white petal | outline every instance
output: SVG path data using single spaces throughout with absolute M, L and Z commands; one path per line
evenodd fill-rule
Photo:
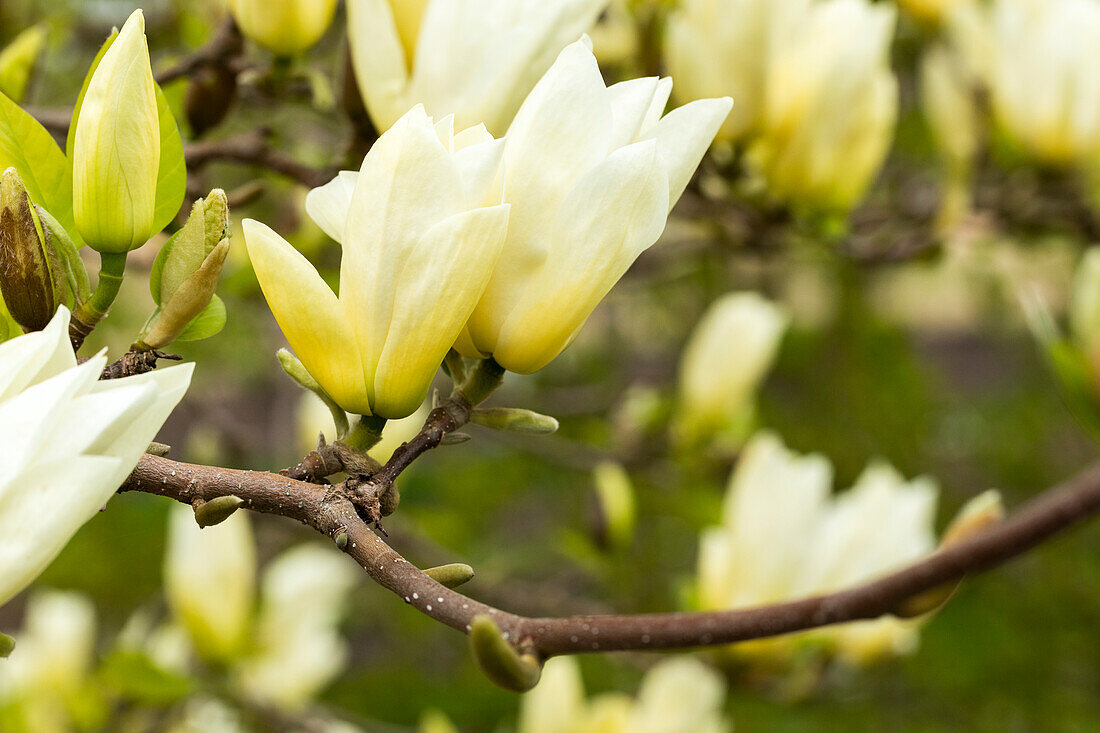
M 312 189 L 305 198 L 305 206 L 307 213 L 328 236 L 338 242 L 342 242 L 345 224 L 358 176 L 356 171 L 341 171 L 330 182 L 320 187 Z
M 503 196 L 504 174 L 502 163 L 505 144 L 505 139 L 495 140 L 465 147 L 454 154 L 454 163 L 462 180 L 465 206 L 469 208 L 475 208 L 500 204 Z
M 611 102 L 614 129 L 611 144 L 613 149 L 627 145 L 637 141 L 643 129 L 643 124 L 654 104 L 659 82 L 658 77 L 648 77 L 628 80 L 615 84 L 607 89 Z
M 68 309 L 62 305 L 44 330 L 33 332 L 0 344 L 0 401 L 13 396 L 28 386 L 51 377 L 77 364 L 68 336 L 70 316 Z
M 366 107 L 377 129 L 388 130 L 411 105 L 405 103 L 408 78 L 408 64 L 397 29 L 389 0 L 347 0 L 347 34 L 357 82 Z
M 729 97 L 715 99 L 697 100 L 672 111 L 657 123 L 642 139 L 656 139 L 669 178 L 669 204 L 671 208 L 679 199 L 734 103 Z

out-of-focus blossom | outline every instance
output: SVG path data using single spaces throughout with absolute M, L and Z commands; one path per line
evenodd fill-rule
M 229 662 L 242 652 L 247 642 L 255 595 L 256 558 L 250 522 L 246 512 L 237 512 L 220 524 L 200 529 L 191 508 L 181 504 L 173 507 L 170 518 L 164 569 L 165 592 L 174 617 L 188 632 L 199 654 L 207 660 Z
M 593 44 L 593 50 L 602 68 L 611 67 L 628 66 L 635 62 L 639 53 L 639 43 L 638 30 L 629 0 L 612 0 L 598 21 L 592 28 L 589 34 Z
M 279 55 L 290 56 L 306 50 L 314 45 L 320 39 L 331 24 L 338 4 L 337 0 L 229 0 L 229 8 L 239 28 L 244 35 Z
M 810 0 L 685 0 L 669 15 L 666 42 L 666 58 L 670 74 L 676 81 L 675 97 L 682 102 L 708 97 L 731 96 L 735 105 L 718 133 L 719 139 L 732 142 L 759 128 L 764 112 L 767 71 L 780 42 L 790 33 L 794 24 L 809 8 Z
M 889 51 L 895 25 L 896 9 L 887 3 L 871 3 L 866 0 L 827 0 L 811 5 L 776 39 L 765 76 L 760 132 L 748 151 L 751 164 L 762 176 L 769 193 L 798 207 L 812 211 L 845 213 L 860 201 L 885 159 L 893 137 L 898 105 L 897 81 L 889 65 Z
M 314 545 L 302 545 L 284 553 L 271 563 L 264 575 L 262 607 L 257 623 L 255 651 L 236 664 L 234 676 L 239 685 L 251 698 L 289 709 L 301 709 L 345 667 L 348 657 L 347 645 L 338 632 L 337 625 L 346 609 L 347 598 L 358 577 L 357 568 L 339 553 Z
M 1082 259 L 1075 276 L 1069 304 L 1069 326 L 1071 335 L 1090 363 L 1095 374 L 1100 375 L 1100 248 L 1092 248 L 1087 251 Z M 1096 381 L 1100 386 L 1100 378 Z
M 945 180 L 940 219 L 943 226 L 952 226 L 969 208 L 970 169 L 980 140 L 979 116 L 972 81 L 967 74 L 962 60 L 944 45 L 937 45 L 925 53 L 920 66 L 920 85 L 923 111 L 944 162 Z
M 18 645 L 9 658 L 0 662 L 0 719 L 15 726 L 15 730 L 30 733 L 64 733 L 74 729 L 72 706 L 88 683 L 95 647 L 96 620 L 94 607 L 89 599 L 79 593 L 52 591 L 37 591 L 28 598 L 23 629 L 18 635 Z
M 123 253 L 143 245 L 153 234 L 157 184 L 161 151 L 158 105 L 145 33 L 144 17 L 140 8 L 131 15 L 100 61 L 89 82 L 76 123 L 73 152 L 73 210 L 77 228 L 85 241 L 100 253 Z
M 367 155 L 359 172 L 344 172 L 306 197 L 306 212 L 344 248 L 338 297 L 310 263 L 279 235 L 258 221 L 244 220 L 245 240 L 261 287 L 275 317 L 299 359 L 335 402 L 348 412 L 391 418 L 408 417 L 424 402 L 432 378 L 484 292 L 505 241 L 510 206 L 501 203 L 503 182 L 500 173 L 503 145 L 479 125 L 455 134 L 450 116 L 434 124 L 419 105 L 379 138 Z
M 467 357 L 492 356 L 504 369 L 529 374 L 547 365 L 573 340 L 593 310 L 639 255 L 659 239 L 671 207 L 679 199 L 731 105 L 729 98 L 698 100 L 662 116 L 672 81 L 655 77 L 630 80 L 607 88 L 586 38 L 569 45 L 523 103 L 505 139 L 506 200 L 513 206 L 504 250 L 486 290 L 456 347 Z
M 965 5 L 951 15 L 952 38 L 968 58 L 972 70 L 983 79 L 988 88 L 992 109 L 1000 129 L 1029 155 L 1042 163 L 1059 166 L 1100 164 L 1100 71 L 1093 51 L 1100 43 L 1100 4 L 1094 0 L 995 0 L 989 8 Z
M 971 4 L 976 0 L 897 0 L 897 4 L 910 16 L 926 23 L 937 24 L 941 22 L 957 7 Z
M 19 34 L 4 48 L 0 52 L 0 92 L 16 102 L 22 101 L 47 37 L 47 29 L 43 23 L 26 29 Z
M 590 27 L 609 0 L 348 0 L 348 34 L 356 76 L 366 106 L 377 128 L 385 131 L 415 104 L 423 104 L 431 115 L 440 119 L 453 113 L 459 129 L 483 123 L 494 135 L 504 133 L 521 103 L 563 47 Z
M 546 662 L 539 685 L 522 697 L 518 733 L 722 733 L 732 728 L 721 712 L 726 687 L 720 675 L 694 658 L 682 656 L 660 662 L 647 673 L 635 698 L 616 693 L 608 693 L 586 700 L 577 660 L 572 657 L 558 657 Z
M 69 312 L 62 306 L 44 330 L 20 336 L 0 345 L 0 445 L 4 446 L 5 457 L 0 474 L 0 605 L 22 590 L 45 568 L 78 529 L 104 506 L 136 464 L 189 385 L 193 366 L 188 364 L 123 379 L 100 381 L 99 376 L 108 359 L 101 353 L 78 366 L 68 336 Z
M 720 434 L 728 447 L 738 447 L 749 433 L 755 413 L 755 394 L 774 360 L 789 320 L 783 310 L 755 293 L 729 293 L 711 305 L 693 332 L 684 350 L 681 364 L 676 427 L 678 439 L 690 445 Z
M 849 491 L 831 496 L 832 468 L 824 457 L 817 455 L 800 456 L 788 450 L 776 436 L 761 433 L 747 445 L 732 476 L 723 508 L 722 525 L 706 530 L 701 538 L 698 572 L 698 600 L 703 609 L 712 610 L 755 606 L 830 592 L 857 585 L 900 568 L 930 553 L 937 545 L 933 525 L 938 489 L 928 477 L 907 481 L 888 464 L 871 464 Z M 732 647 L 732 653 L 784 658 L 801 643 L 813 640 L 854 664 L 913 651 L 919 640 L 919 620 L 885 616 L 880 619 L 848 623 L 806 633 Z

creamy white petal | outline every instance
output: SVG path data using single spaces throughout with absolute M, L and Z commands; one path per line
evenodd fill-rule
M 387 130 L 412 104 L 405 104 L 408 79 L 408 65 L 389 0 L 347 0 L 347 35 L 358 86 L 372 120 L 378 130 Z
M 470 208 L 501 204 L 503 195 L 504 175 L 502 164 L 505 142 L 504 138 L 468 146 L 455 153 L 454 162 L 462 181 L 465 205 Z
M 674 110 L 659 121 L 642 139 L 656 139 L 666 169 L 669 181 L 669 203 L 670 209 L 677 202 L 690 181 L 699 164 L 733 105 L 732 98 L 697 100 Z
M 28 386 L 53 376 L 76 365 L 76 360 L 68 338 L 70 315 L 68 309 L 60 307 L 45 329 L 0 343 L 0 401 L 9 398 Z
M 323 186 L 313 189 L 305 196 L 305 206 L 307 213 L 320 228 L 331 238 L 342 243 L 345 224 L 359 173 L 352 171 L 341 171 L 331 181 Z
M 612 148 L 618 148 L 638 141 L 645 121 L 655 100 L 659 85 L 659 77 L 647 77 L 623 81 L 608 87 L 608 94 L 611 100 L 613 124 Z

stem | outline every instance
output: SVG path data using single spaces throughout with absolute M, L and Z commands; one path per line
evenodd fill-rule
M 69 331 L 74 350 L 78 350 L 86 338 L 106 315 L 119 292 L 124 276 L 127 257 L 127 253 L 101 253 L 101 264 L 98 281 L 95 290 L 87 301 L 79 305 L 72 315 Z
M 461 386 L 456 388 L 456 396 L 465 400 L 471 409 L 482 402 L 502 384 L 505 371 L 494 359 L 488 358 L 478 362 Z
M 383 430 L 388 420 L 377 416 L 360 416 L 342 442 L 349 447 L 361 451 L 367 451 L 381 441 Z

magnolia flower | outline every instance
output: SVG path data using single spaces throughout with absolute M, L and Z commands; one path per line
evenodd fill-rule
M 229 9 L 243 34 L 278 55 L 290 56 L 306 50 L 317 43 L 331 24 L 336 10 L 338 0 L 237 0 L 229 0 Z
M 265 297 L 293 349 L 309 372 L 341 407 L 353 413 L 399 419 L 412 413 L 424 402 L 431 379 L 481 297 L 503 246 L 510 206 L 502 203 L 502 181 L 499 172 L 503 145 L 480 126 L 453 133 L 452 117 L 435 124 L 418 105 L 380 137 L 367 155 L 359 173 L 341 172 L 332 182 L 310 192 L 305 209 L 327 234 L 344 245 L 338 298 L 313 266 L 284 239 L 260 222 L 244 221 L 246 244 Z
M 254 699 L 290 709 L 302 708 L 345 667 L 348 656 L 347 644 L 338 633 L 337 626 L 358 576 L 357 568 L 339 553 L 314 545 L 302 545 L 280 555 L 268 568 L 264 578 L 262 607 L 258 621 L 254 653 L 243 658 L 236 666 L 234 673 L 237 684 Z
M 174 617 L 187 631 L 199 654 L 207 660 L 229 661 L 239 654 L 247 642 L 255 595 L 256 558 L 250 522 L 245 512 L 236 512 L 220 524 L 200 529 L 190 506 L 178 504 L 171 511 L 164 564 L 165 593 Z
M 764 81 L 765 96 L 759 136 L 750 149 L 750 163 L 762 176 L 770 194 L 809 210 L 847 212 L 860 200 L 882 164 L 891 143 L 897 112 L 897 83 L 888 63 L 896 12 L 893 5 L 862 0 L 827 0 L 811 5 L 775 43 Z
M 979 114 L 971 81 L 961 60 L 943 45 L 936 45 L 924 54 L 920 68 L 920 83 L 923 111 L 944 162 L 945 183 L 941 206 L 940 223 L 945 226 L 953 226 L 970 207 L 970 171 L 973 158 L 977 152 L 980 132 Z
M 96 627 L 95 610 L 91 600 L 79 593 L 38 590 L 28 598 L 18 645 L 9 658 L 0 663 L 0 710 L 16 711 L 16 719 L 22 722 L 24 730 L 40 733 L 63 733 L 74 729 L 68 707 L 86 690 L 95 650 Z
M 898 5 L 911 16 L 927 23 L 939 23 L 956 8 L 973 3 L 975 0 L 897 0 Z
M 492 356 L 504 369 L 525 374 L 537 371 L 556 357 L 573 339 L 593 310 L 639 255 L 660 237 L 670 209 L 683 192 L 731 105 L 729 98 L 696 101 L 661 117 L 671 88 L 671 79 L 635 79 L 606 88 L 586 38 L 567 46 L 521 107 L 507 134 L 505 146 L 506 198 L 513 207 L 505 246 L 490 282 L 456 348 L 469 357 Z
M 849 491 L 831 497 L 832 468 L 824 456 L 792 454 L 774 435 L 760 434 L 747 445 L 731 478 L 720 525 L 706 530 L 701 537 L 698 570 L 698 600 L 704 609 L 712 610 L 755 606 L 827 593 L 862 583 L 906 566 L 929 553 L 937 546 L 933 526 L 938 491 L 934 482 L 926 477 L 907 481 L 887 464 L 871 464 Z M 885 616 L 880 619 L 850 623 L 778 639 L 733 647 L 733 652 L 787 654 L 800 640 L 816 639 L 834 649 L 839 656 L 856 663 L 913 650 L 918 642 L 920 621 Z M 993 508 L 988 494 L 974 500 Z M 959 516 L 971 516 L 966 507 Z
M 711 96 L 728 95 L 734 99 L 733 109 L 718 133 L 719 139 L 734 142 L 758 128 L 763 114 L 766 75 L 777 41 L 783 39 L 799 16 L 808 10 L 811 0 L 684 0 L 669 16 L 665 49 L 669 73 L 677 80 L 676 98 L 685 101 Z
M 609 0 L 355 0 L 348 0 L 348 35 L 357 80 L 367 108 L 377 128 L 384 131 L 416 103 L 424 104 L 430 114 L 438 118 L 453 114 L 460 129 L 482 123 L 494 134 L 503 134 L 526 95 L 552 63 L 558 51 L 590 27 Z
M 719 674 L 692 657 L 679 656 L 659 662 L 647 673 L 635 699 L 618 693 L 607 693 L 586 701 L 578 663 L 574 657 L 556 657 L 546 662 L 539 685 L 522 697 L 518 733 L 720 733 L 731 730 L 731 726 L 721 713 L 726 686 Z
M 754 395 L 773 362 L 788 322 L 785 312 L 756 293 L 729 293 L 712 304 L 693 332 L 684 350 L 680 369 L 679 402 L 677 427 L 681 438 L 690 442 L 723 432 L 737 445 L 745 438 L 755 413 Z
M 951 27 L 955 41 L 967 55 L 974 71 L 983 78 L 989 90 L 993 112 L 1001 129 L 1030 155 L 1043 163 L 1062 165 L 1100 162 L 1100 73 L 1093 50 L 1100 44 L 1100 4 L 1092 0 L 996 0 L 988 10 L 975 6 L 962 8 L 951 16 Z
M 1089 248 L 1083 257 L 1075 275 L 1068 310 L 1070 334 L 1092 368 L 1095 375 L 1094 379 L 1100 386 L 1100 248 Z
M 156 191 L 160 159 L 160 133 L 156 88 L 151 69 L 142 10 L 136 10 L 103 56 L 88 85 L 76 124 L 73 152 L 73 202 L 76 225 L 82 238 L 98 252 L 122 253 L 143 245 L 153 233 Z
M 190 363 L 124 379 L 98 381 L 107 358 L 101 353 L 78 366 L 68 336 L 69 311 L 62 307 L 43 331 L 29 333 L 0 344 L 0 445 L 4 446 L 5 458 L 0 467 L 0 578 L 0 605 L 27 586 L 60 551 L 76 531 L 101 509 L 127 477 L 189 385 L 193 367 Z

